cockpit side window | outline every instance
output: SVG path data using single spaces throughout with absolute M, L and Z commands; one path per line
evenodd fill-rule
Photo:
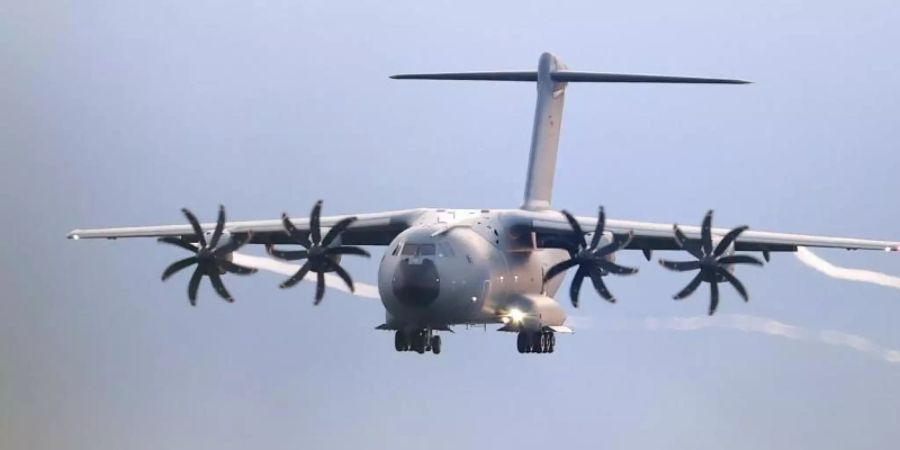
M 392 252 L 392 256 L 396 256 L 400 251 L 401 247 L 403 246 L 402 243 L 398 243 L 397 245 Z

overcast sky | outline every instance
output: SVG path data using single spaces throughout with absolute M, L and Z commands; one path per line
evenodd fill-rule
M 326 213 L 350 213 L 414 207 L 516 207 L 521 203 L 534 103 L 534 86 L 526 83 L 402 82 L 386 78 L 396 72 L 533 69 L 541 51 L 554 51 L 571 69 L 741 78 L 756 81 L 749 86 L 573 85 L 568 89 L 553 204 L 590 216 L 601 203 L 614 218 L 696 224 L 713 207 L 718 225 L 899 240 L 900 90 L 898 2 L 779 1 L 491 2 L 394 1 L 390 2 L 0 0 L 0 366 L 0 449 L 348 448 L 442 449 L 475 447 L 665 449 L 892 449 L 900 439 L 900 365 L 848 349 L 718 328 L 683 333 L 651 332 L 609 324 L 705 314 L 707 289 L 678 304 L 670 297 L 689 280 L 630 254 L 621 258 L 642 268 L 638 276 L 607 281 L 621 302 L 611 306 L 586 290 L 575 318 L 576 335 L 560 337 L 552 356 L 518 355 L 512 334 L 460 329 L 445 338 L 441 356 L 395 353 L 390 333 L 373 330 L 385 318 L 381 303 L 330 291 L 323 305 L 313 308 L 310 285 L 280 291 L 278 274 L 225 280 L 238 302 L 226 305 L 204 284 L 196 309 L 185 298 L 186 275 L 159 283 L 160 271 L 183 253 L 150 240 L 71 242 L 63 238 L 71 228 L 181 223 L 183 205 L 211 221 L 220 202 L 234 219 L 274 219 L 283 211 L 304 216 L 316 199 L 325 198 Z M 769 267 L 738 270 L 753 298 L 747 305 L 727 288 L 719 312 L 771 318 L 806 328 L 859 334 L 890 348 L 900 348 L 900 291 L 826 278 L 787 255 L 776 255 Z M 879 253 L 824 251 L 818 254 L 838 264 L 900 274 L 900 257 Z M 378 257 L 348 264 L 358 281 L 375 282 Z

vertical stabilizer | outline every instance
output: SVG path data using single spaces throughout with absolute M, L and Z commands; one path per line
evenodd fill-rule
M 532 210 L 549 209 L 551 200 L 564 102 L 566 82 L 553 81 L 552 76 L 554 72 L 565 70 L 565 66 L 552 54 L 546 52 L 540 56 L 537 74 L 537 97 L 525 191 L 523 209 Z

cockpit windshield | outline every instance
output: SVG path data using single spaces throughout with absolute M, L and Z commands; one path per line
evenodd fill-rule
M 406 242 L 402 248 L 401 255 L 408 256 L 434 256 L 436 255 L 440 257 L 454 256 L 453 250 L 448 244 L 420 243 L 414 243 Z

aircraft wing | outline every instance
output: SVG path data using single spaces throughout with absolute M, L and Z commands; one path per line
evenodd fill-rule
M 413 224 L 423 211 L 418 209 L 403 210 L 353 215 L 324 216 L 320 219 L 322 228 L 330 228 L 343 219 L 353 216 L 357 218 L 340 237 L 344 245 L 387 245 L 401 232 Z M 196 242 L 197 238 L 190 224 L 174 225 L 81 229 L 73 230 L 66 236 L 70 239 L 102 239 L 175 237 L 187 242 Z M 294 243 L 288 237 L 281 219 L 226 222 L 224 229 L 229 233 L 236 236 L 252 232 L 251 243 L 262 244 L 289 244 Z M 291 221 L 301 233 L 310 233 L 310 218 L 292 218 Z M 204 231 L 212 232 L 217 224 L 212 222 L 199 224 Z
M 758 231 L 750 229 L 742 233 L 736 240 L 734 245 L 736 251 L 795 252 L 799 246 L 855 250 L 900 251 L 900 241 L 877 240 Z M 607 219 L 605 230 L 622 237 L 633 231 L 635 237 L 626 248 L 643 250 L 647 252 L 654 250 L 677 250 L 681 248 L 676 242 L 673 229 L 674 224 L 643 222 Z M 546 211 L 539 213 L 534 213 L 530 219 L 531 230 L 535 233 L 538 246 L 543 242 L 559 242 L 559 238 L 572 233 L 572 229 L 563 215 L 557 212 Z M 701 226 L 677 225 L 689 240 L 701 240 Z M 575 217 L 585 233 L 593 231 L 597 223 L 597 217 Z M 712 236 L 721 238 L 731 230 L 723 228 L 712 228 Z

